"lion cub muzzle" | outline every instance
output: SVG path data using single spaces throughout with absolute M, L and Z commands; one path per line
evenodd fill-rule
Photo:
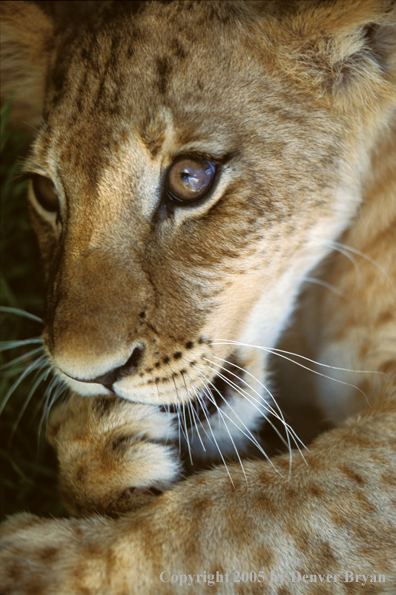
M 74 378 L 80 382 L 102 384 L 104 387 L 113 392 L 113 384 L 122 378 L 122 377 L 134 374 L 139 368 L 139 364 L 145 348 L 137 346 L 133 349 L 132 354 L 125 364 L 115 368 L 95 378 L 87 380 L 86 379 Z

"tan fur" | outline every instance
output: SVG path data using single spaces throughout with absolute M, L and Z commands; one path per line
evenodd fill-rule
M 173 593 L 184 588 L 159 579 L 163 570 L 175 575 L 230 574 L 230 581 L 213 585 L 214 593 L 279 594 L 368 592 L 393 594 L 396 580 L 396 316 L 396 115 L 396 18 L 394 2 L 367 0 L 331 3 L 300 0 L 295 2 L 148 2 L 136 13 L 115 17 L 109 2 L 86 30 L 59 30 L 47 47 L 44 122 L 33 145 L 26 171 L 44 174 L 54 182 L 60 200 L 60 214 L 47 213 L 30 188 L 33 216 L 48 273 L 47 315 L 43 338 L 56 372 L 77 394 L 94 397 L 83 401 L 76 397 L 53 414 L 49 432 L 60 458 L 64 496 L 75 514 L 109 513 L 117 518 L 95 515 L 78 519 L 42 520 L 27 514 L 16 516 L 3 526 L 0 578 L 4 593 Z M 179 476 L 179 460 L 163 442 L 166 425 L 174 441 L 174 426 L 157 406 L 193 402 L 211 386 L 224 359 L 245 369 L 239 382 L 246 390 L 245 398 L 229 387 L 213 428 L 225 456 L 234 457 L 233 439 L 241 452 L 248 447 L 242 427 L 255 431 L 262 419 L 253 402 L 259 393 L 259 410 L 272 404 L 261 384 L 269 382 L 268 351 L 250 347 L 274 348 L 288 323 L 301 291 L 302 331 L 315 360 L 340 369 L 324 369 L 341 384 L 317 375 L 316 390 L 319 403 L 337 427 L 315 439 L 304 458 L 295 452 L 290 474 L 288 454 L 268 462 L 250 461 L 230 466 L 231 482 L 223 466 L 191 477 L 156 498 L 129 488 L 155 488 L 157 456 L 163 457 L 165 473 L 161 491 Z M 162 196 L 164 173 L 176 157 L 191 153 L 222 162 L 212 193 L 190 207 L 171 207 Z M 33 9 L 30 3 L 2 2 L 7 41 L 25 28 Z M 233 571 L 265 571 L 265 583 L 232 583 Z M 291 571 L 307 575 L 338 575 L 338 582 L 291 582 Z M 386 575 L 386 582 L 344 582 L 345 572 L 368 576 Z M 27 69 L 46 32 L 27 38 Z M 219 457 L 215 449 L 204 451 L 194 443 L 192 455 L 209 463 Z M 31 114 L 41 111 L 41 93 L 31 93 Z M 326 287 L 304 286 L 305 277 L 315 275 Z M 243 427 L 229 426 L 230 440 L 223 417 L 226 412 Z M 208 584 L 195 581 L 190 592 L 207 593 Z M 126 436 L 127 453 L 111 448 Z M 109 403 L 108 414 L 98 417 L 99 403 Z M 271 573 L 285 577 L 283 585 L 270 581 Z M 110 394 L 110 389 L 133 403 L 125 403 Z M 11 90 L 15 79 L 8 77 L 4 92 Z M 147 462 L 147 475 L 141 473 L 140 459 Z M 43 19 L 36 31 L 49 31 Z
M 8 99 L 7 95 L 11 91 L 17 99 L 12 114 L 12 123 L 17 126 L 24 127 L 29 131 L 29 127 L 39 123 L 42 111 L 42 103 L 44 99 L 44 90 L 48 52 L 51 48 L 53 41 L 53 25 L 34 4 L 20 6 L 3 1 L 2 6 L 1 34 L 2 42 L 2 76 L 9 81 L 7 85 L 2 86 L 1 97 L 2 101 Z M 33 94 L 37 103 L 33 106 L 31 100 Z M 19 44 L 13 43 L 17 36 Z M 14 23 L 19 23 L 16 29 Z
M 167 416 L 143 405 L 133 405 L 114 396 L 88 399 L 73 396 L 65 403 L 61 404 L 52 412 L 48 430 L 48 438 L 56 450 L 60 465 L 59 488 L 65 503 L 72 512 L 80 516 L 95 513 L 117 516 L 150 501 L 154 495 L 152 490 L 165 491 L 179 478 L 180 470 L 177 453 L 171 446 L 176 434 Z

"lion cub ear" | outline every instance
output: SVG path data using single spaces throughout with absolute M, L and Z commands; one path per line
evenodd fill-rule
M 396 81 L 396 5 L 394 0 L 285 0 L 245 0 L 245 5 L 252 12 L 260 26 L 266 39 L 276 48 L 278 64 L 301 86 L 305 86 L 323 96 L 330 93 L 334 99 L 353 105 L 360 101 L 363 104 L 373 101 L 375 105 L 378 94 L 393 94 Z
M 54 29 L 53 24 L 47 16 L 32 2 L 17 1 L 1 1 L 0 6 L 1 30 L 1 101 L 5 102 L 13 94 L 13 107 L 11 115 L 11 124 L 15 127 L 29 127 L 39 125 L 42 114 L 47 68 L 52 51 L 54 39 Z

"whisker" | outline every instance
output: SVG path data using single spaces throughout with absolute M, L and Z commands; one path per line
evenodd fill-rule
M 285 422 L 282 414 L 272 394 L 267 387 L 259 382 L 257 378 L 246 370 L 230 361 L 220 358 L 216 356 L 212 356 L 216 359 L 223 362 L 234 366 L 238 369 L 247 374 L 248 374 L 262 386 L 265 388 L 269 395 L 275 402 L 282 417 L 277 414 L 269 402 L 257 391 L 244 379 L 231 371 L 227 369 L 223 366 L 206 358 L 202 358 L 206 361 L 230 374 L 236 378 L 244 383 L 249 388 L 255 392 L 260 400 L 254 399 L 254 401 L 261 405 L 268 413 L 272 413 L 272 415 L 281 421 Z M 216 368 L 214 369 L 210 368 L 218 375 L 221 375 Z M 248 396 L 250 396 L 242 388 L 238 387 Z M 263 416 L 267 419 L 264 413 L 260 412 Z M 227 379 L 222 375 L 221 377 L 225 380 Z M 238 386 L 237 385 L 233 383 L 233 386 L 237 387 Z
M 46 355 L 43 355 L 27 367 L 18 378 L 12 385 L 8 391 L 2 402 L 0 406 L 0 414 L 2 413 L 9 399 L 16 389 L 21 383 L 31 372 L 40 367 L 40 366 L 47 357 Z
M 251 373 L 247 370 L 230 361 L 214 356 L 214 358 L 231 365 L 253 378 L 258 384 L 264 388 L 273 401 L 279 413 L 279 416 L 271 405 L 265 400 L 263 396 L 250 386 L 244 378 L 242 378 L 235 374 L 230 369 L 228 372 L 243 382 L 257 394 L 260 400 L 259 402 L 253 396 L 246 393 L 246 396 L 262 406 L 277 419 L 282 423 L 286 433 L 287 439 L 287 443 L 277 429 L 265 415 L 257 409 L 266 420 L 271 425 L 290 452 L 291 448 L 289 433 L 290 432 L 293 438 L 293 440 L 301 455 L 302 454 L 298 445 L 298 441 L 304 448 L 308 449 L 303 442 L 298 436 L 292 427 L 285 420 L 281 409 L 275 398 L 269 389 Z M 210 360 L 206 360 L 214 365 L 218 365 Z
M 13 425 L 8 444 L 9 449 L 13 439 L 17 428 L 19 423 L 31 400 L 37 388 L 45 378 L 48 374 L 48 369 L 45 369 L 43 373 L 38 372 L 39 376 L 38 376 L 22 406 L 15 421 Z M 49 370 L 51 367 L 49 364 Z
M 246 429 L 247 433 L 242 430 L 238 424 L 219 407 L 214 400 L 213 394 L 212 397 L 213 403 L 216 407 L 218 412 L 222 411 L 222 413 L 242 434 L 255 445 L 279 475 L 283 478 L 283 476 L 275 467 L 273 463 L 262 447 L 254 436 L 250 430 L 246 425 L 236 413 L 232 406 L 224 399 L 220 393 L 219 393 L 225 402 L 232 412 L 237 418 L 241 423 L 244 428 Z M 219 392 L 217 388 L 209 381 L 212 386 L 216 392 Z
M 268 416 L 260 409 L 259 405 L 265 409 L 268 413 L 272 413 L 274 417 L 283 423 L 288 437 L 289 437 L 288 430 L 289 429 L 288 424 L 275 413 L 272 408 L 270 409 L 266 407 L 266 403 L 262 396 L 256 391 L 244 380 L 245 384 L 255 392 L 260 397 L 260 401 L 256 399 L 235 383 L 220 372 L 213 368 L 209 368 L 217 374 L 221 378 L 242 397 L 252 405 L 269 425 L 273 428 L 283 443 L 288 447 L 288 451 L 291 452 L 291 447 L 290 440 L 284 438 Z M 224 369 L 229 373 L 233 375 L 238 379 L 244 381 L 240 377 L 223 367 L 221 368 Z M 217 365 L 205 358 L 207 362 Z M 296 445 L 298 449 L 298 444 L 296 444 Z
M 41 352 L 43 352 L 43 347 L 39 347 L 25 353 L 22 355 L 17 357 L 10 361 L 5 363 L 0 366 L 0 370 L 4 370 L 13 366 L 16 366 L 18 363 L 23 362 L 30 358 L 35 354 Z
M 204 426 L 195 409 L 191 403 L 191 407 L 192 413 L 194 417 L 194 422 L 196 429 L 198 435 L 204 452 L 206 452 L 206 449 L 200 435 L 197 424 L 197 420 L 200 425 L 203 431 L 210 442 L 213 443 Z M 200 404 L 201 408 L 205 407 L 206 412 L 209 414 L 205 403 L 200 401 Z M 188 374 L 186 374 L 187 376 L 188 378 Z M 197 394 L 195 390 L 194 392 Z
M 351 383 L 349 383 L 321 373 L 298 362 L 282 354 L 282 350 L 274 348 L 267 348 L 260 346 L 249 345 L 233 341 L 225 341 L 222 343 L 211 343 L 214 344 L 231 344 L 255 348 L 259 349 L 282 358 L 293 363 L 306 370 L 324 378 L 329 379 L 337 383 L 354 388 L 364 396 L 369 406 L 371 405 L 367 396 L 362 389 Z M 336 370 L 347 371 L 357 373 L 376 373 L 387 376 L 385 372 L 352 370 L 327 365 L 316 362 L 298 354 L 290 354 L 292 355 L 306 360 L 319 365 Z
M 179 406 L 180 405 L 176 404 L 177 425 L 177 431 L 178 437 L 177 435 L 179 446 L 179 457 L 181 453 L 181 448 L 180 419 L 180 413 Z M 157 392 L 158 399 L 161 399 L 161 397 L 158 384 L 156 384 Z M 168 415 L 170 415 L 170 407 L 168 403 L 165 403 L 165 406 L 168 407 Z
M 170 430 L 171 428 L 172 418 L 170 410 L 170 407 L 168 403 L 166 403 L 161 407 L 164 407 L 166 413 L 168 417 L 168 426 L 167 433 L 165 441 L 165 445 L 169 444 L 168 443 Z
M 359 370 L 351 369 L 329 365 L 316 361 L 302 355 L 284 350 L 276 348 L 271 348 L 260 346 L 247 344 L 236 341 L 230 340 L 226 340 L 218 339 L 217 341 L 212 343 L 212 345 L 217 345 L 232 344 L 238 346 L 253 348 L 265 351 L 275 355 L 280 354 L 285 354 L 300 358 L 304 360 L 319 366 L 339 371 L 344 371 L 353 373 L 366 374 L 375 374 L 386 375 L 386 373 L 375 370 Z M 297 365 L 301 365 L 293 360 L 289 360 Z M 306 369 L 315 373 L 315 371 L 307 367 Z M 337 380 L 331 377 L 326 377 L 330 379 Z
M 188 401 L 185 403 L 185 407 L 187 407 L 187 413 L 189 421 L 189 426 L 187 430 L 188 433 L 190 438 L 190 443 L 193 448 L 194 442 L 194 433 L 192 432 L 190 432 L 190 430 L 193 425 L 193 420 L 191 412 L 191 405 L 190 401 Z
M 212 438 L 210 437 L 205 428 L 199 416 L 194 407 L 192 407 L 192 411 L 195 418 L 197 420 L 208 440 L 213 444 Z M 200 406 L 203 410 L 203 407 L 210 418 L 210 415 L 205 402 L 201 399 L 199 402 Z M 206 450 L 204 444 L 202 442 L 202 445 L 205 452 Z M 197 396 L 197 392 L 195 389 L 194 391 Z
M 224 425 L 226 429 L 232 444 L 237 457 L 244 476 L 245 478 L 246 484 L 248 487 L 248 482 L 246 474 L 243 463 L 239 454 L 239 452 L 237 448 L 230 432 L 227 424 L 225 420 L 224 419 L 224 413 L 221 409 L 220 407 L 217 407 L 218 412 Z
M 181 454 L 182 447 L 181 444 L 181 427 L 180 412 L 180 408 L 178 404 L 176 405 L 177 419 L 178 434 L 179 450 L 179 457 Z
M 189 456 L 191 464 L 193 465 L 192 453 L 191 448 L 188 432 L 187 427 L 186 413 L 186 409 L 183 405 L 182 409 L 183 419 L 183 423 L 184 429 L 183 433 L 185 437 L 186 442 Z
M 51 394 L 54 387 L 58 386 L 59 379 L 55 375 L 51 380 L 43 396 L 43 403 L 39 406 L 43 406 L 42 416 L 39 425 L 38 434 L 40 435 L 42 430 L 42 426 L 45 420 L 47 420 L 49 415 L 48 405 L 51 398 Z
M 64 384 L 62 380 L 61 379 L 60 384 L 54 386 L 54 393 L 49 401 L 48 406 L 48 411 L 47 422 L 52 408 L 56 402 L 64 393 L 68 391 L 68 387 Z
M 333 241 L 320 241 L 316 242 L 314 242 L 327 247 L 345 256 L 353 265 L 356 271 L 358 278 L 360 277 L 360 273 L 358 265 L 356 259 L 353 258 L 344 247 L 343 243 L 337 246 L 337 244 L 332 242 Z
M 395 285 L 392 279 L 388 275 L 386 271 L 380 266 L 378 262 L 377 262 L 371 258 L 366 254 L 357 249 L 340 242 L 334 241 L 328 241 L 328 245 L 337 249 L 341 250 L 342 249 L 348 252 L 350 252 L 363 258 L 370 263 L 380 271 L 391 284 L 393 286 Z
M 224 457 L 218 444 L 212 429 L 210 423 L 209 419 L 206 413 L 204 408 L 202 408 L 209 428 L 218 451 L 225 468 L 230 480 L 233 487 L 235 488 L 235 485 L 233 481 L 227 465 L 225 461 Z M 203 401 L 195 389 L 194 388 L 194 392 L 196 392 L 196 396 L 202 407 L 202 405 Z
M 192 458 L 191 447 L 189 441 L 186 421 L 185 412 L 185 408 L 177 404 L 178 408 L 178 420 L 179 432 L 181 431 L 185 439 L 187 446 L 191 463 L 193 465 Z M 176 383 L 173 377 L 174 388 L 175 386 L 175 392 L 177 399 L 181 402 Z M 181 437 L 179 433 L 179 448 L 181 454 L 181 443 L 180 439 Z M 180 408 L 183 418 L 179 414 Z
M 40 318 L 24 310 L 17 308 L 12 307 L 0 306 L 0 312 L 9 313 L 21 316 L 21 317 L 25 317 L 40 323 L 42 324 L 43 320 Z
M 51 380 L 46 390 L 43 398 L 44 402 L 43 411 L 39 425 L 38 436 L 42 435 L 41 434 L 44 423 L 48 424 L 49 415 L 52 407 L 56 401 L 63 393 L 68 391 L 68 387 L 60 377 L 54 376 Z
M 342 298 L 342 299 L 346 300 L 344 293 L 335 286 L 320 279 L 314 278 L 316 277 L 307 276 L 303 278 L 305 282 L 307 282 L 319 285 L 331 291 Z
M 258 449 L 274 468 L 277 473 L 283 477 L 281 473 L 276 469 L 273 463 L 270 458 L 261 446 L 249 429 L 240 418 L 227 400 L 223 396 L 220 392 L 210 380 L 194 366 L 191 366 L 196 369 L 201 376 L 203 376 L 207 383 L 218 393 L 221 398 L 231 410 L 236 417 L 241 423 L 244 428 L 246 429 L 247 433 L 244 432 L 223 410 L 223 413 L 236 428 L 258 448 Z M 219 409 L 212 394 L 211 397 L 207 394 L 208 397 L 218 410 Z
M 192 413 L 195 430 L 196 434 L 197 434 L 202 447 L 203 451 L 206 452 L 206 449 L 203 441 L 200 434 L 197 422 L 197 419 L 208 438 L 209 440 L 209 437 L 204 427 L 203 426 L 201 421 L 192 404 L 189 404 Z
M 206 382 L 204 389 L 204 391 L 210 401 L 216 408 L 217 412 L 218 412 L 220 408 L 217 404 L 214 397 L 211 389 L 209 385 L 219 394 L 223 401 L 224 401 L 246 429 L 249 435 L 244 432 L 240 427 L 227 416 L 227 417 L 237 428 L 245 437 L 252 441 L 259 449 L 260 447 L 258 442 L 250 431 L 244 423 L 235 412 L 232 407 L 221 394 L 219 390 L 215 386 L 203 373 L 198 370 L 198 371 L 203 377 Z M 206 405 L 204 405 L 206 410 L 209 415 Z
M 190 400 L 187 401 L 188 412 L 190 423 L 190 429 L 193 425 L 193 421 L 194 422 L 196 430 L 196 432 L 203 448 L 205 450 L 204 446 L 199 433 L 197 426 L 196 421 L 192 414 L 193 408 L 192 404 Z M 191 396 L 190 395 L 185 378 L 184 373 L 181 373 L 181 374 L 186 392 L 189 398 Z M 191 432 L 191 444 L 193 444 L 194 434 L 195 433 Z M 188 429 L 186 427 L 187 433 L 189 433 Z
M 321 373 L 306 366 L 292 359 L 287 357 L 280 352 L 272 351 L 273 355 L 276 355 L 299 366 L 304 369 L 324 378 L 329 379 L 337 383 L 354 388 L 364 396 L 368 405 L 371 406 L 368 398 L 365 392 L 357 386 L 351 383 L 346 382 L 329 376 Z M 359 373 L 366 373 L 364 370 Z M 333 369 L 340 369 L 342 368 L 337 368 L 333 367 Z M 381 374 L 385 373 L 379 372 Z M 357 373 L 360 371 L 356 371 Z
M 42 344 L 43 342 L 42 338 L 41 337 L 37 337 L 35 338 L 34 338 L 23 340 L 0 341 L 0 351 L 4 351 L 21 347 L 21 346 L 35 344 Z
M 306 460 L 298 444 L 298 439 L 305 448 L 305 446 L 292 429 L 286 423 L 284 419 L 281 420 L 276 414 L 274 414 L 284 425 L 287 438 L 287 442 L 283 437 L 271 421 L 251 400 L 252 399 L 257 402 L 259 402 L 246 392 L 225 376 L 219 372 L 216 374 L 221 377 L 225 382 L 253 406 L 274 430 L 288 449 L 289 455 L 289 480 L 291 476 L 292 462 L 292 449 L 289 436 L 289 429 L 291 432 L 296 446 L 305 463 L 307 464 Z M 210 368 L 212 371 L 216 372 L 216 369 Z M 262 401 L 261 395 L 255 391 L 259 396 Z M 231 405 L 226 401 L 229 406 Z M 295 433 L 296 438 L 294 438 Z

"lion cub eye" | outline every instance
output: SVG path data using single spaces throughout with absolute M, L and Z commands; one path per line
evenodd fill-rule
M 34 174 L 32 177 L 33 187 L 34 192 L 37 200 L 42 207 L 46 210 L 52 213 L 58 212 L 60 205 L 58 195 L 56 191 L 55 187 L 52 181 L 48 178 L 38 174 Z
M 211 187 L 215 176 L 215 168 L 213 164 L 206 160 L 185 159 L 175 162 L 168 171 L 167 182 L 167 189 L 168 199 L 184 203 L 193 202 L 201 198 L 207 194 Z

